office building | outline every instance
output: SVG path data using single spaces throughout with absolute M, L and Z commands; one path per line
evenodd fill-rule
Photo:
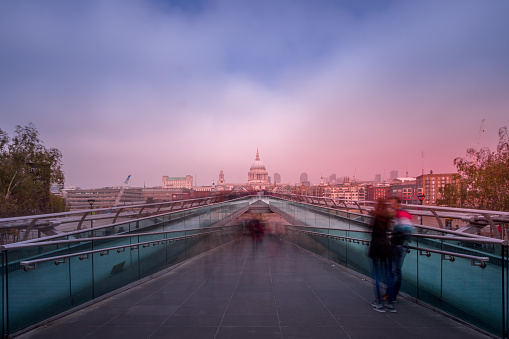
M 390 171 L 390 180 L 393 180 L 397 178 L 398 176 L 398 171 L 396 170 L 392 170 L 394 171 Z
M 301 173 L 300 178 L 300 183 L 303 184 L 304 182 L 308 182 L 308 176 L 306 172 L 302 172 L 304 173 Z
M 165 188 L 184 188 L 191 189 L 192 186 L 193 188 L 193 178 L 191 175 L 187 175 L 184 177 L 175 177 L 163 176 L 162 179 L 162 187 Z
M 276 172 L 275 174 L 274 172 L 274 183 L 276 184 L 281 183 L 281 176 L 280 174 Z

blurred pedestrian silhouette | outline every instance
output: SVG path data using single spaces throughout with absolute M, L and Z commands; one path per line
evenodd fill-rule
M 253 247 L 256 248 L 256 246 L 260 243 L 261 243 L 264 232 L 261 222 L 257 219 L 253 219 L 249 221 L 248 226 L 248 227 L 253 244 Z
M 371 213 L 374 217 L 372 225 L 372 237 L 369 250 L 369 256 L 372 260 L 373 264 L 373 272 L 375 283 L 375 300 L 372 304 L 375 311 L 382 312 L 390 311 L 391 312 L 396 312 L 393 304 L 394 296 L 394 288 L 391 264 L 393 249 L 388 237 L 389 225 L 391 217 L 386 201 L 380 198 Z M 382 284 L 385 280 L 386 292 L 388 299 L 385 305 L 382 299 Z
M 400 289 L 402 281 L 402 269 L 403 263 L 406 253 L 406 246 L 410 240 L 411 234 L 413 233 L 412 222 L 412 216 L 407 212 L 401 209 L 401 199 L 397 197 L 391 197 L 390 202 L 391 206 L 394 211 L 394 229 L 391 238 L 391 242 L 393 246 L 392 271 L 394 283 L 394 299 L 395 301 Z

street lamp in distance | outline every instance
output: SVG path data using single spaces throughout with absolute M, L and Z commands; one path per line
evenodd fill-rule
M 421 193 L 420 195 L 419 193 L 417 197 L 420 202 L 421 207 L 423 205 L 423 201 L 425 197 L 425 195 Z M 421 226 L 423 223 L 423 217 L 422 213 L 420 217 L 421 222 Z
M 90 209 L 93 210 L 93 204 L 95 203 L 95 199 L 88 199 L 88 203 L 90 204 Z M 91 228 L 93 228 L 93 221 L 91 218 Z M 94 212 L 90 213 L 93 214 L 93 213 Z

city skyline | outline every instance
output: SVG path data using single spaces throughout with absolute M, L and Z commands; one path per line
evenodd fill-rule
M 509 63 L 508 21 L 509 3 L 505 1 L 433 1 L 423 2 L 391 1 L 292 1 L 242 3 L 220 0 L 186 1 L 156 0 L 148 1 L 70 3 L 54 1 L 1 2 L 0 7 L 0 30 L 9 34 L 0 35 L 0 127 L 13 137 L 15 126 L 33 122 L 46 146 L 62 150 L 66 184 L 85 188 L 119 186 L 131 174 L 130 186 L 161 186 L 161 176 L 192 175 L 200 186 L 215 183 L 222 168 L 227 182 L 245 183 L 257 148 L 269 174 L 280 173 L 283 183 L 297 183 L 303 171 L 314 184 L 333 174 L 371 180 L 378 174 L 387 179 L 392 169 L 415 177 L 423 173 L 454 173 L 453 159 L 464 156 L 468 147 L 496 147 L 499 127 L 509 126 Z M 479 128 L 484 118 L 483 133 Z

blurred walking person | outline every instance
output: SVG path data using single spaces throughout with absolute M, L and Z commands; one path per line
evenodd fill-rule
M 261 222 L 257 219 L 253 219 L 249 221 L 249 229 L 253 245 L 253 249 L 256 249 L 259 243 L 261 243 L 264 232 L 263 226 L 262 226 Z
M 375 301 L 371 304 L 376 312 L 387 312 L 385 311 L 396 312 L 393 302 L 394 298 L 394 291 L 392 270 L 391 263 L 393 250 L 390 242 L 388 238 L 389 224 L 391 217 L 386 201 L 380 198 L 371 213 L 374 217 L 372 225 L 372 237 L 369 250 L 369 256 L 373 262 L 373 272 L 375 283 Z M 384 306 L 382 298 L 382 283 L 385 279 L 386 291 L 388 299 Z
M 413 231 L 412 222 L 412 216 L 407 212 L 401 209 L 401 199 L 397 197 L 392 197 L 390 200 L 391 207 L 394 211 L 394 230 L 392 231 L 391 240 L 393 247 L 392 269 L 394 284 L 394 301 L 395 301 L 400 289 L 402 282 L 402 268 L 404 259 L 406 255 L 406 246 L 410 240 Z

